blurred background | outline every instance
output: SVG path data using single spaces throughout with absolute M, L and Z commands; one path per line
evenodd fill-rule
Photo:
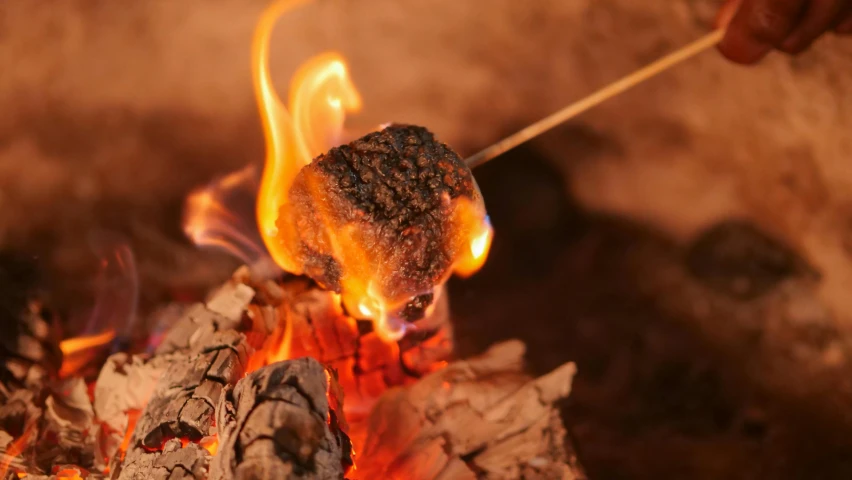
M 451 285 L 460 355 L 474 354 L 501 338 L 518 337 L 528 342 L 530 369 L 540 373 L 568 360 L 577 360 L 580 373 L 565 412 L 566 423 L 591 479 L 852 478 L 852 294 L 852 68 L 852 42 L 827 37 L 799 58 L 773 56 L 754 69 L 736 66 L 710 51 L 476 170 L 497 233 L 488 266 L 471 280 Z M 190 190 L 263 157 L 263 142 L 253 97 L 249 59 L 251 32 L 266 1 L 208 0 L 125 2 L 78 0 L 45 3 L 6 0 L 0 8 L 0 251 L 35 260 L 42 274 L 41 286 L 61 312 L 75 312 L 92 303 L 105 233 L 130 245 L 139 275 L 142 314 L 167 300 L 193 296 L 226 277 L 237 264 L 226 256 L 198 251 L 185 240 L 180 227 L 182 203 Z M 488 1 L 318 0 L 281 21 L 271 43 L 272 70 L 283 96 L 294 67 L 314 54 L 330 48 L 344 53 L 365 103 L 363 112 L 348 123 L 353 132 L 364 132 L 386 121 L 422 123 L 464 156 L 708 32 L 720 0 L 588 0 Z

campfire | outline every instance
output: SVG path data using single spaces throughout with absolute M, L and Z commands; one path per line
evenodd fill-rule
M 291 80 L 287 105 L 277 96 L 268 70 L 269 37 L 276 20 L 299 1 L 272 4 L 257 24 L 252 51 L 252 75 L 267 146 L 263 169 L 250 165 L 188 195 L 184 231 L 199 247 L 224 249 L 246 263 L 201 303 L 172 305 L 143 345 L 118 341 L 116 327 L 96 321 L 83 336 L 59 340 L 50 311 L 32 300 L 16 311 L 18 337 L 7 342 L 0 393 L 0 441 L 2 478 L 180 478 L 209 479 L 255 478 L 356 479 L 578 478 L 580 473 L 564 444 L 565 432 L 555 404 L 569 394 L 575 366 L 569 363 L 536 380 L 523 374 L 524 346 L 518 342 L 501 343 L 475 359 L 455 359 L 446 284 L 450 275 L 471 276 L 485 263 L 493 234 L 477 183 L 460 157 L 423 127 L 391 124 L 353 140 L 343 133 L 345 115 L 361 109 L 361 99 L 341 55 L 326 52 L 305 62 Z M 117 248 L 105 264 L 133 277 L 132 259 Z M 134 281 L 105 296 L 133 295 Z M 255 214 L 246 216 L 237 205 L 255 203 Z

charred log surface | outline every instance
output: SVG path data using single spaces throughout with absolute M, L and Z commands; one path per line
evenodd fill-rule
M 25 473 L 31 477 L 58 478 L 57 468 L 79 469 L 81 478 L 97 478 L 89 472 L 111 472 L 111 478 L 125 479 L 158 478 L 208 478 L 213 451 L 218 450 L 236 476 L 277 475 L 282 461 L 296 478 L 338 478 L 351 462 L 349 437 L 342 403 L 343 391 L 354 400 L 351 416 L 361 423 L 359 438 L 363 438 L 363 421 L 373 404 L 389 387 L 410 384 L 446 361 L 452 348 L 447 297 L 438 289 L 433 305 L 418 305 L 428 313 L 402 341 L 388 344 L 380 341 L 369 322 L 360 322 L 345 314 L 337 296 L 304 277 L 285 277 L 277 283 L 253 279 L 250 269 L 240 269 L 204 302 L 187 307 L 151 355 L 116 354 L 108 358 L 95 383 L 92 401 L 82 379 L 59 380 L 54 378 L 35 389 L 14 389 L 0 409 L 0 449 L 12 448 L 9 463 L 12 474 Z M 257 349 L 275 346 L 285 328 L 292 333 L 292 357 L 309 356 L 319 359 L 272 364 L 257 371 L 238 384 L 245 371 L 264 365 L 253 363 L 265 355 L 249 355 Z M 216 406 L 228 404 L 230 422 L 243 422 L 231 440 L 233 445 L 218 444 L 223 423 L 216 423 Z M 230 391 L 239 385 L 225 402 L 224 393 Z M 319 362 L 329 365 L 328 374 Z
M 156 356 L 150 359 L 119 353 L 108 358 L 95 384 L 93 409 L 100 427 L 96 433 L 96 452 L 94 464 L 97 470 L 104 471 L 119 450 L 125 438 L 131 433 L 139 415 L 147 404 L 162 374 L 173 358 L 167 355 Z
M 88 395 L 86 384 L 80 377 L 58 382 L 52 385 L 50 395 L 46 398 L 43 418 L 35 451 L 35 462 L 41 471 L 51 472 L 55 465 L 67 464 L 90 468 L 95 464 L 94 417 L 94 410 Z
M 43 409 L 39 407 L 42 399 L 29 390 L 16 390 L 0 407 L 0 422 L 3 426 L 0 430 L 0 461 L 6 471 L 2 474 L 16 477 L 15 473 L 21 471 L 29 471 L 30 463 L 27 457 L 37 443 L 38 423 L 42 415 Z
M 172 438 L 164 443 L 157 451 L 149 451 L 142 449 L 130 450 L 117 478 L 138 480 L 147 479 L 206 479 L 210 457 L 209 452 L 196 443 L 188 443 L 185 447 L 180 439 Z
M 44 392 L 35 392 L 28 390 L 17 390 L 0 405 L 0 429 L 15 438 L 19 438 L 23 435 L 40 420 L 43 413 L 42 407 L 44 399 L 40 394 Z
M 234 277 L 215 291 L 205 303 L 198 303 L 193 305 L 186 311 L 181 319 L 169 330 L 156 351 L 157 355 L 191 350 L 198 344 L 204 342 L 204 338 L 218 331 L 232 330 L 237 329 L 240 325 L 249 305 L 255 297 L 257 291 L 247 284 L 249 280 L 246 269 L 242 269 L 235 273 Z
M 457 223 L 454 212 L 460 198 L 479 205 L 482 201 L 470 171 L 458 155 L 422 127 L 403 125 L 392 125 L 318 157 L 297 176 L 290 191 L 286 214 L 282 214 L 279 221 L 282 232 L 294 232 L 302 248 L 301 256 L 308 275 L 326 288 L 340 292 L 344 270 L 364 268 L 357 265 L 347 265 L 345 259 L 335 257 L 328 236 L 328 228 L 340 229 L 354 227 L 349 242 L 365 251 L 371 268 L 379 270 L 375 278 L 380 279 L 380 293 L 389 300 L 405 302 L 431 290 L 446 277 L 467 239 Z M 411 308 L 403 308 L 408 316 L 424 312 L 428 297 L 420 297 Z M 321 190 L 327 197 L 320 203 L 313 192 Z
M 19 473 L 31 476 L 54 472 L 63 464 L 71 464 L 78 468 L 90 469 L 94 466 L 95 446 L 94 414 L 85 383 L 81 378 L 49 382 L 44 388 L 37 390 L 17 390 L 0 409 L 0 421 L 3 425 L 0 431 L 0 450 L 3 454 L 1 472 L 19 478 Z
M 92 420 L 91 405 L 82 380 L 56 381 L 62 362 L 62 354 L 59 348 L 59 331 L 47 321 L 51 314 L 39 304 L 36 286 L 38 280 L 34 264 L 21 258 L 4 254 L 0 256 L 0 445 L 2 473 L 15 476 L 19 472 L 39 473 L 50 469 L 57 462 L 72 461 L 92 465 L 92 448 L 87 432 Z
M 220 427 L 219 453 L 213 462 L 210 478 L 214 480 L 249 479 L 322 479 L 335 480 L 343 478 L 345 469 L 351 465 L 349 438 L 337 425 L 337 415 L 330 408 L 328 397 L 330 375 L 315 359 L 302 358 L 269 365 L 250 374 L 238 382 L 233 391 L 222 397 L 217 412 L 217 423 Z
M 52 471 L 53 473 L 49 475 L 31 474 L 26 475 L 27 480 L 102 480 L 106 478 L 104 475 L 89 471 L 74 465 L 57 465 Z M 17 480 L 19 476 L 13 476 L 7 480 Z
M 220 397 L 225 386 L 236 382 L 243 374 L 249 353 L 244 336 L 234 331 L 213 333 L 208 341 L 196 347 L 194 353 L 182 358 L 177 356 L 170 364 L 161 378 L 153 395 L 141 415 L 134 431 L 126 457 L 115 465 L 121 479 L 135 479 L 142 475 L 158 478 L 205 478 L 210 453 L 196 443 L 213 433 L 215 405 L 219 403 Z M 188 443 L 184 448 L 182 442 Z
M 450 478 L 514 479 L 580 479 L 585 478 L 569 445 L 564 444 L 565 431 L 555 403 L 569 395 L 576 367 L 569 363 L 534 381 L 522 373 L 524 345 L 513 341 L 494 346 L 481 357 L 454 363 L 409 387 L 391 390 L 383 396 L 371 414 L 367 441 L 358 468 L 360 478 L 410 478 L 427 479 Z

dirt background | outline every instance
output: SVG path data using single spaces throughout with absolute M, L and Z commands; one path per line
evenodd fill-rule
M 616 99 L 477 172 L 498 233 L 490 264 L 473 281 L 454 284 L 460 352 L 472 353 L 501 337 L 520 336 L 530 344 L 530 368 L 542 371 L 566 360 L 578 360 L 581 373 L 573 400 L 566 407 L 567 421 L 592 478 L 849 478 L 852 474 L 852 371 L 850 367 L 852 210 L 852 42 L 828 37 L 797 58 L 773 56 L 756 68 L 738 68 L 711 51 Z M 262 157 L 262 142 L 250 84 L 249 45 L 253 26 L 265 1 L 207 0 L 124 2 L 65 0 L 46 4 L 22 0 L 6 0 L 0 10 L 0 248 L 37 256 L 46 273 L 44 285 L 63 309 L 86 303 L 97 261 L 91 236 L 102 230 L 125 236 L 135 250 L 145 305 L 214 283 L 226 275 L 234 263 L 189 247 L 180 234 L 180 206 L 189 189 Z M 719 2 L 712 0 L 479 1 L 320 0 L 281 21 L 273 40 L 272 71 L 283 92 L 295 65 L 329 47 L 345 53 L 366 107 L 349 125 L 357 132 L 389 120 L 425 124 L 464 155 L 705 33 Z

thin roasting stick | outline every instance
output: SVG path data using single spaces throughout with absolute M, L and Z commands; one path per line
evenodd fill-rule
M 723 29 L 719 29 L 644 67 L 612 83 L 592 94 L 568 106 L 500 141 L 484 149 L 465 160 L 468 167 L 472 169 L 539 135 L 646 80 L 718 44 L 722 39 L 725 33 Z

